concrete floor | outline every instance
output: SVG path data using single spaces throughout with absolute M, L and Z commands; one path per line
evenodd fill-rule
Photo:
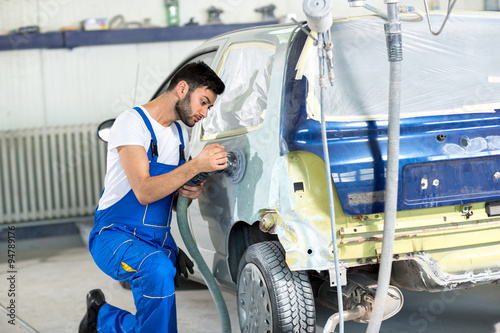
M 98 269 L 84 246 L 49 251 L 37 251 L 25 254 L 16 260 L 16 316 L 30 326 L 25 328 L 18 320 L 16 326 L 8 325 L 8 315 L 2 313 L 0 317 L 0 333 L 16 332 L 71 333 L 77 332 L 78 325 L 85 311 L 85 296 L 88 290 L 99 287 L 103 290 L 109 303 L 134 312 L 133 299 L 130 291 L 125 289 Z M 500 285 L 488 285 L 462 291 L 431 294 L 405 291 L 405 306 L 399 314 L 383 323 L 381 331 L 403 333 L 424 332 L 485 333 L 500 332 Z M 182 288 L 176 292 L 178 312 L 179 332 L 220 332 L 219 318 L 209 292 L 204 286 L 193 282 L 184 282 Z M 0 303 L 4 308 L 9 304 L 7 262 L 2 258 L 0 262 L 2 269 L 0 273 Z M 223 291 L 231 317 L 233 332 L 239 332 L 235 294 Z M 332 312 L 317 304 L 317 331 L 322 333 L 322 327 Z M 346 321 L 345 332 L 365 332 L 367 325 Z

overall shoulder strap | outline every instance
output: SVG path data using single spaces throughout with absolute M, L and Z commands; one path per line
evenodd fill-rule
M 180 125 L 176 122 L 173 123 L 177 126 L 176 127 L 179 135 L 180 140 L 179 151 L 179 165 L 183 164 L 186 161 L 184 152 L 185 146 L 184 142 L 182 129 Z
M 141 116 L 148 129 L 150 132 L 152 138 L 151 141 L 150 147 L 148 151 L 148 158 L 149 156 L 150 161 L 156 161 L 158 156 L 158 153 L 157 140 L 151 124 L 149 120 L 143 111 L 140 107 L 134 107 L 134 108 Z

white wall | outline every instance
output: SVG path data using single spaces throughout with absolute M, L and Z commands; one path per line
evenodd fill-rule
M 91 0 L 0 0 L 0 35 L 20 26 L 35 24 L 39 25 L 44 32 L 59 30 L 61 26 L 78 25 L 84 18 L 99 17 L 106 17 L 111 18 L 118 14 L 122 14 L 127 21 L 137 21 L 141 22 L 146 18 L 150 18 L 153 25 L 166 26 L 166 11 L 163 0 L 109 0 L 103 1 Z M 296 0 L 288 1 L 284 0 L 270 1 L 257 0 L 253 1 L 233 0 L 179 0 L 181 24 L 185 24 L 191 18 L 204 25 L 208 18 L 208 10 L 212 5 L 223 10 L 221 17 L 224 24 L 260 21 L 262 16 L 253 9 L 273 3 L 277 6 L 275 12 L 276 16 L 283 16 L 289 13 L 295 13 L 302 17 L 302 0 Z M 341 6 L 346 7 L 347 1 L 336 0 Z
M 136 99 L 137 104 L 146 103 L 171 70 L 186 53 L 202 42 L 199 41 L 187 41 L 181 42 L 120 45 L 76 48 L 72 50 L 28 50 L 0 52 L 0 72 L 2 76 L 0 83 L 0 130 L 33 127 L 63 125 L 98 122 L 115 116 L 121 111 L 133 106 L 137 68 L 139 63 L 139 72 Z
M 166 76 L 184 56 L 203 41 L 186 41 L 181 42 L 82 47 L 76 49 L 0 51 L 0 130 L 97 122 L 114 116 L 133 104 L 137 65 L 140 64 L 136 103 L 145 103 Z M 20 26 L 38 24 L 44 32 L 59 30 L 63 26 L 78 25 L 82 19 L 94 17 L 112 17 L 121 13 L 127 21 L 142 21 L 148 17 L 155 26 L 166 26 L 166 12 L 163 0 L 0 0 L 0 35 Z M 260 21 L 261 17 L 253 9 L 273 3 L 277 6 L 275 16 L 281 17 L 291 13 L 297 14 L 297 19 L 303 19 L 302 0 L 257 0 L 253 1 L 235 0 L 180 0 L 181 23 L 185 23 L 193 16 L 197 22 L 204 24 L 208 18 L 207 9 L 212 5 L 225 11 L 221 16 L 224 23 L 244 23 Z M 349 8 L 347 0 L 334 0 L 334 17 L 364 15 L 371 14 L 364 9 Z M 458 0 L 455 10 L 483 10 L 483 0 Z M 401 5 L 412 5 L 423 10 L 423 0 L 401 0 Z M 384 0 L 367 1 L 375 7 L 384 8 Z M 441 9 L 445 8 L 449 0 L 440 0 Z
M 166 26 L 166 12 L 164 0 L 29 0 L 0 0 L 0 34 L 5 34 L 9 31 L 18 27 L 35 24 L 39 25 L 43 31 L 57 31 L 63 26 L 78 25 L 84 18 L 103 17 L 111 18 L 121 13 L 127 21 L 142 21 L 146 18 L 150 18 L 152 23 L 159 26 Z M 303 18 L 302 9 L 302 0 L 256 0 L 252 1 L 242 0 L 179 0 L 181 24 L 185 24 L 192 17 L 201 24 L 206 24 L 208 15 L 207 11 L 209 7 L 214 6 L 223 10 L 221 16 L 223 23 L 238 23 L 260 21 L 261 15 L 255 12 L 255 8 L 268 5 L 272 3 L 276 5 L 275 15 L 279 17 L 291 13 L 297 14 L 299 18 Z M 348 16 L 367 14 L 364 10 L 349 8 L 347 0 L 333 0 L 334 16 Z M 476 10 L 483 10 L 483 0 L 458 0 L 455 9 Z M 400 5 L 413 5 L 423 10 L 423 0 L 401 0 Z M 384 0 L 367 0 L 369 4 L 380 8 L 384 7 Z M 428 0 L 428 3 L 439 1 L 441 9 L 445 9 L 449 0 Z

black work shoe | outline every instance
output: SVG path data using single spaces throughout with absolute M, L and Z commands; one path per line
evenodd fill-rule
M 104 293 L 99 289 L 94 289 L 89 292 L 86 299 L 87 311 L 80 324 L 78 333 L 97 333 L 97 323 L 98 313 L 101 307 L 106 303 Z

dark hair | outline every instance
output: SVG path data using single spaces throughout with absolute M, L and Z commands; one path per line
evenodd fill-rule
M 202 61 L 189 63 L 187 64 L 174 74 L 168 87 L 167 91 L 170 91 L 176 87 L 179 82 L 184 81 L 188 83 L 190 92 L 198 88 L 206 86 L 216 94 L 219 95 L 223 93 L 225 89 L 225 85 L 222 81 L 212 69 Z

